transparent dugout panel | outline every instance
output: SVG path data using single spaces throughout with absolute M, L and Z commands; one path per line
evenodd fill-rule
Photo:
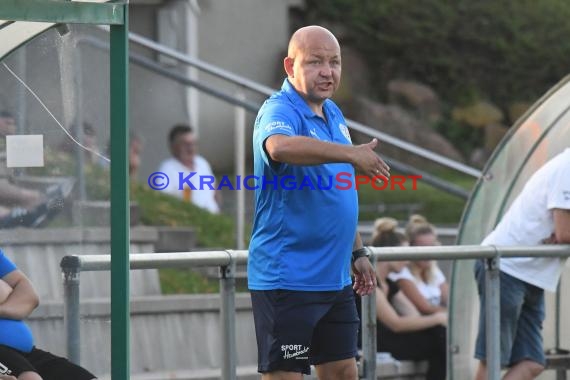
M 97 255 L 110 253 L 110 180 L 109 139 L 110 134 L 109 111 L 109 54 L 107 50 L 93 47 L 85 41 L 93 37 L 108 45 L 110 35 L 94 26 L 75 25 L 52 27 L 48 24 L 15 22 L 0 25 L 0 51 L 10 53 L 0 58 L 0 235 L 2 249 L 31 280 L 40 298 L 40 305 L 25 322 L 31 327 L 36 347 L 67 357 L 66 334 L 63 320 L 64 292 L 60 262 L 66 255 Z M 80 277 L 80 363 L 99 378 L 110 374 L 110 272 L 81 272 Z M 26 43 L 26 38 L 43 29 L 47 30 Z
M 484 176 L 479 180 L 465 209 L 459 231 L 458 244 L 479 244 L 498 222 L 533 173 L 551 158 L 570 146 L 570 77 L 566 77 L 533 106 L 517 123 L 497 148 L 484 170 Z M 473 377 L 476 362 L 473 357 L 479 312 L 478 298 L 473 273 L 474 260 L 458 260 L 454 264 L 452 283 L 449 337 L 451 346 L 450 367 L 450 379 L 461 379 Z M 545 323 L 545 348 L 552 347 L 554 340 L 554 322 L 555 308 L 553 295 L 547 295 L 547 319 Z M 570 337 L 568 326 L 562 325 L 560 340 L 567 342 Z M 562 295 L 569 291 L 567 282 L 564 278 L 568 274 L 563 274 L 562 285 Z M 561 321 L 567 320 L 564 316 L 567 302 L 563 301 Z

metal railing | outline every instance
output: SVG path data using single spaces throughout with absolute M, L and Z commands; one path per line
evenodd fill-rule
M 130 254 L 130 268 L 135 270 L 144 269 L 194 267 L 203 267 L 220 266 L 221 324 L 221 334 L 223 338 L 222 367 L 222 379 L 235 380 L 236 376 L 235 303 L 235 270 L 236 264 L 245 264 L 247 260 L 247 251 L 213 251 L 135 254 Z M 64 287 L 64 323 L 66 334 L 66 350 L 68 359 L 75 363 L 80 364 L 80 358 L 80 273 L 88 271 L 108 271 L 111 266 L 111 255 L 74 255 L 64 257 L 61 262 Z
M 500 374 L 499 275 L 499 257 L 570 257 L 570 245 L 498 247 L 473 245 L 469 246 L 399 247 L 371 247 L 373 264 L 378 261 L 427 260 L 445 260 L 486 259 L 486 335 L 488 380 L 500 380 Z M 222 380 L 236 380 L 235 295 L 235 265 L 246 263 L 248 252 L 244 250 L 228 250 L 222 251 L 134 254 L 130 254 L 130 269 L 145 269 L 220 266 L 220 276 L 222 355 Z M 64 322 L 66 333 L 67 355 L 70 360 L 76 363 L 80 363 L 80 298 L 79 289 L 81 272 L 90 271 L 106 271 L 110 269 L 110 255 L 76 255 L 64 257 L 61 262 L 64 285 Z M 362 299 L 362 344 L 363 356 L 359 375 L 362 379 L 376 380 L 376 318 L 375 293 Z

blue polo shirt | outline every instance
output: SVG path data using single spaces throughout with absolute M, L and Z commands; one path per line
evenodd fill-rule
M 34 346 L 33 337 L 31 331 L 25 322 L 17 320 L 6 319 L 0 318 L 0 344 L 25 352 L 30 352 Z M 17 269 L 15 265 L 4 255 L 4 253 L 0 248 L 0 279 Z
M 254 173 L 259 185 L 255 192 L 255 212 L 248 264 L 248 283 L 251 290 L 285 289 L 307 291 L 324 291 L 339 290 L 350 284 L 350 259 L 357 226 L 358 206 L 357 194 L 354 185 L 354 169 L 350 163 L 336 163 L 308 166 L 292 165 L 271 161 L 264 149 L 264 142 L 270 135 L 279 134 L 291 136 L 303 136 L 338 144 L 352 144 L 345 120 L 339 108 L 330 100 L 326 100 L 323 105 L 326 120 L 316 115 L 286 78 L 281 90 L 270 97 L 262 106 L 256 118 L 253 135 Z M 352 182 L 350 186 L 337 182 L 338 175 Z

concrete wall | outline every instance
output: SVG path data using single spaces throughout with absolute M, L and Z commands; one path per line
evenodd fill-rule
M 134 297 L 131 302 L 131 373 L 136 374 L 152 373 L 201 372 L 221 368 L 221 342 L 219 314 L 220 302 L 218 294 L 210 295 L 191 295 Z M 100 377 L 108 376 L 110 372 L 111 355 L 110 342 L 110 306 L 109 299 L 82 299 L 81 340 L 81 364 Z M 65 336 L 62 316 L 64 311 L 61 303 L 46 302 L 33 313 L 30 323 L 38 347 L 44 347 L 60 355 L 65 355 Z M 255 336 L 248 294 L 238 294 L 236 301 L 237 311 L 236 315 L 237 341 L 239 345 L 237 361 L 238 365 L 244 367 L 255 367 L 257 362 Z
M 31 280 L 42 302 L 63 301 L 62 279 L 60 265 L 61 259 L 67 255 L 85 255 L 110 254 L 110 234 L 108 228 L 98 228 L 42 229 L 32 230 L 23 228 L 11 230 L 0 230 L 0 239 L 2 248 L 6 254 Z M 111 293 L 110 284 L 110 274 L 106 272 L 91 272 L 82 274 L 81 292 L 82 297 L 89 298 L 109 297 Z M 131 296 L 156 295 L 161 293 L 157 270 L 142 270 L 131 273 Z M 144 227 L 131 228 L 131 253 L 147 253 L 154 252 L 154 248 L 159 236 L 155 229 Z
M 162 43 L 170 47 L 222 68 L 270 86 L 280 85 L 282 78 L 282 56 L 287 47 L 289 35 L 289 6 L 301 4 L 303 0 L 214 0 L 183 1 L 173 0 L 148 5 L 135 3 L 131 8 L 131 31 Z M 234 108 L 226 103 L 158 76 L 132 64 L 131 69 L 131 128 L 144 137 L 145 145 L 139 179 L 144 180 L 157 169 L 161 161 L 169 155 L 167 140 L 168 131 L 175 123 L 192 123 L 200 137 L 200 151 L 211 163 L 216 173 L 233 172 L 234 150 Z M 163 67 L 191 77 L 227 93 L 234 94 L 238 88 L 221 80 L 160 57 L 131 45 L 137 51 L 159 60 Z M 263 96 L 245 94 L 251 100 L 259 104 L 264 100 Z M 249 137 L 254 116 L 249 114 L 247 123 Z M 251 144 L 248 137 L 248 153 Z
M 290 6 L 302 1 L 264 0 L 222 1 L 207 0 L 199 2 L 202 9 L 199 20 L 199 58 L 241 75 L 269 86 L 279 86 L 284 77 L 282 63 L 290 35 L 288 12 Z M 210 97 L 201 97 L 199 105 L 200 113 L 200 128 L 201 150 L 214 165 L 222 170 L 231 171 L 233 167 L 227 155 L 233 153 L 234 130 L 233 119 L 234 109 Z M 236 87 L 224 85 L 216 79 L 201 73 L 199 78 L 210 84 L 219 85 L 231 92 L 237 91 Z M 250 152 L 252 124 L 255 115 L 249 115 L 248 124 L 248 150 Z M 264 97 L 251 96 L 250 99 L 260 103 Z

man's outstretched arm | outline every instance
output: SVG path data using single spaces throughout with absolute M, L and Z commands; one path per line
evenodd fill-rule
M 375 139 L 366 144 L 358 145 L 345 145 L 326 142 L 303 136 L 290 136 L 279 134 L 275 134 L 268 137 L 265 142 L 264 147 L 269 157 L 275 162 L 286 163 L 296 165 L 317 165 L 327 163 L 337 163 L 344 162 L 352 164 L 356 169 L 366 175 L 373 177 L 377 175 L 390 176 L 389 167 L 374 151 L 379 141 Z

